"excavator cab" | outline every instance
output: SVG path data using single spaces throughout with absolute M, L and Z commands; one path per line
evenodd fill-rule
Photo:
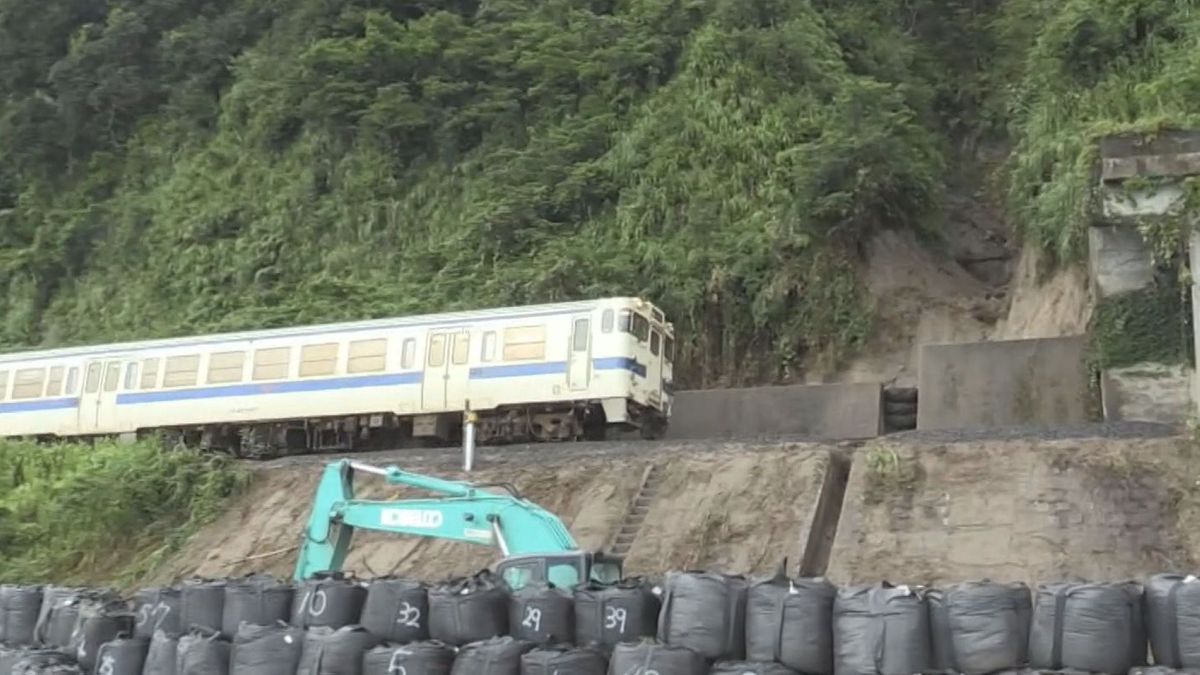
M 569 588 L 589 580 L 605 583 L 614 583 L 620 581 L 623 575 L 622 558 L 598 553 L 576 551 L 559 554 L 532 554 L 509 557 L 498 563 L 495 570 L 514 591 L 533 583 L 548 582 L 558 587 Z

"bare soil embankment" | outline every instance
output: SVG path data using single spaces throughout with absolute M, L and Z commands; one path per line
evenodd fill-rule
M 662 479 L 642 530 L 627 559 L 628 571 L 653 575 L 677 568 L 719 568 L 742 572 L 768 572 L 785 556 L 798 561 L 803 549 L 808 525 L 829 459 L 830 447 L 801 444 L 694 444 L 682 445 L 632 443 L 554 453 L 554 448 L 485 451 L 471 482 L 505 481 L 517 486 L 521 494 L 560 516 L 583 548 L 604 548 L 618 529 L 648 465 L 662 464 Z M 157 571 L 155 582 L 193 575 L 232 576 L 261 570 L 285 577 L 291 573 L 300 536 L 321 469 L 319 461 L 284 461 L 256 468 L 250 488 L 231 503 L 225 515 L 196 535 L 177 556 Z M 363 576 L 402 574 L 431 580 L 475 571 L 495 561 L 499 554 L 491 548 L 427 539 L 366 533 L 356 537 L 346 568 Z M 451 452 L 426 456 L 393 454 L 367 459 L 376 463 L 392 459 L 406 469 L 452 478 L 462 477 Z M 373 477 L 361 476 L 359 497 L 373 498 L 420 496 L 414 492 L 388 487 Z

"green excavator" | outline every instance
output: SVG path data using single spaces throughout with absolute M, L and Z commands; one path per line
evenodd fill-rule
M 534 582 L 546 581 L 567 589 L 588 579 L 608 583 L 622 579 L 622 559 L 600 553 L 581 551 L 560 518 L 522 497 L 508 484 L 475 485 L 407 472 L 394 466 L 380 467 L 344 459 L 327 465 L 317 488 L 310 516 L 304 534 L 294 575 L 297 582 L 342 569 L 355 531 L 360 529 L 457 541 L 498 548 L 503 557 L 494 570 L 515 590 Z M 389 484 L 420 488 L 443 496 L 426 499 L 379 501 L 355 499 L 354 483 L 357 472 L 380 476 Z M 484 491 L 494 487 L 504 492 Z

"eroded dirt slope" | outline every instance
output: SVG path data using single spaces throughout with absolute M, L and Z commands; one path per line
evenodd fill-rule
M 652 575 L 679 568 L 721 568 L 733 571 L 764 573 L 773 569 L 784 556 L 799 560 L 830 448 L 810 445 L 783 444 L 759 445 L 731 444 L 686 446 L 636 443 L 589 453 L 507 455 L 501 451 L 484 453 L 472 482 L 508 481 L 525 496 L 560 516 L 583 548 L 605 548 L 621 522 L 649 464 L 662 463 L 662 479 L 645 524 L 628 557 L 627 568 L 633 573 Z M 250 488 L 230 504 L 227 514 L 193 538 L 183 551 L 158 572 L 154 581 L 166 581 L 191 575 L 232 576 L 261 570 L 285 577 L 291 573 L 299 537 L 320 472 L 320 464 L 292 462 L 256 469 Z M 366 534 L 357 537 L 346 568 L 364 576 L 403 574 L 432 580 L 475 571 L 493 562 L 499 553 L 486 547 L 406 537 Z M 455 478 L 462 476 L 450 459 L 434 460 L 399 456 L 389 457 L 411 470 Z M 379 481 L 362 479 L 359 497 L 384 498 L 420 495 L 382 486 Z

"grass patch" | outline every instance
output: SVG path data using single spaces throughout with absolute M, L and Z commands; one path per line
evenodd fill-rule
M 105 582 L 132 583 L 150 571 L 199 527 L 213 520 L 221 511 L 225 499 L 245 484 L 246 476 L 229 458 L 187 450 L 163 451 L 155 441 L 126 445 L 114 443 L 40 445 L 32 443 L 0 441 L 0 582 Z

